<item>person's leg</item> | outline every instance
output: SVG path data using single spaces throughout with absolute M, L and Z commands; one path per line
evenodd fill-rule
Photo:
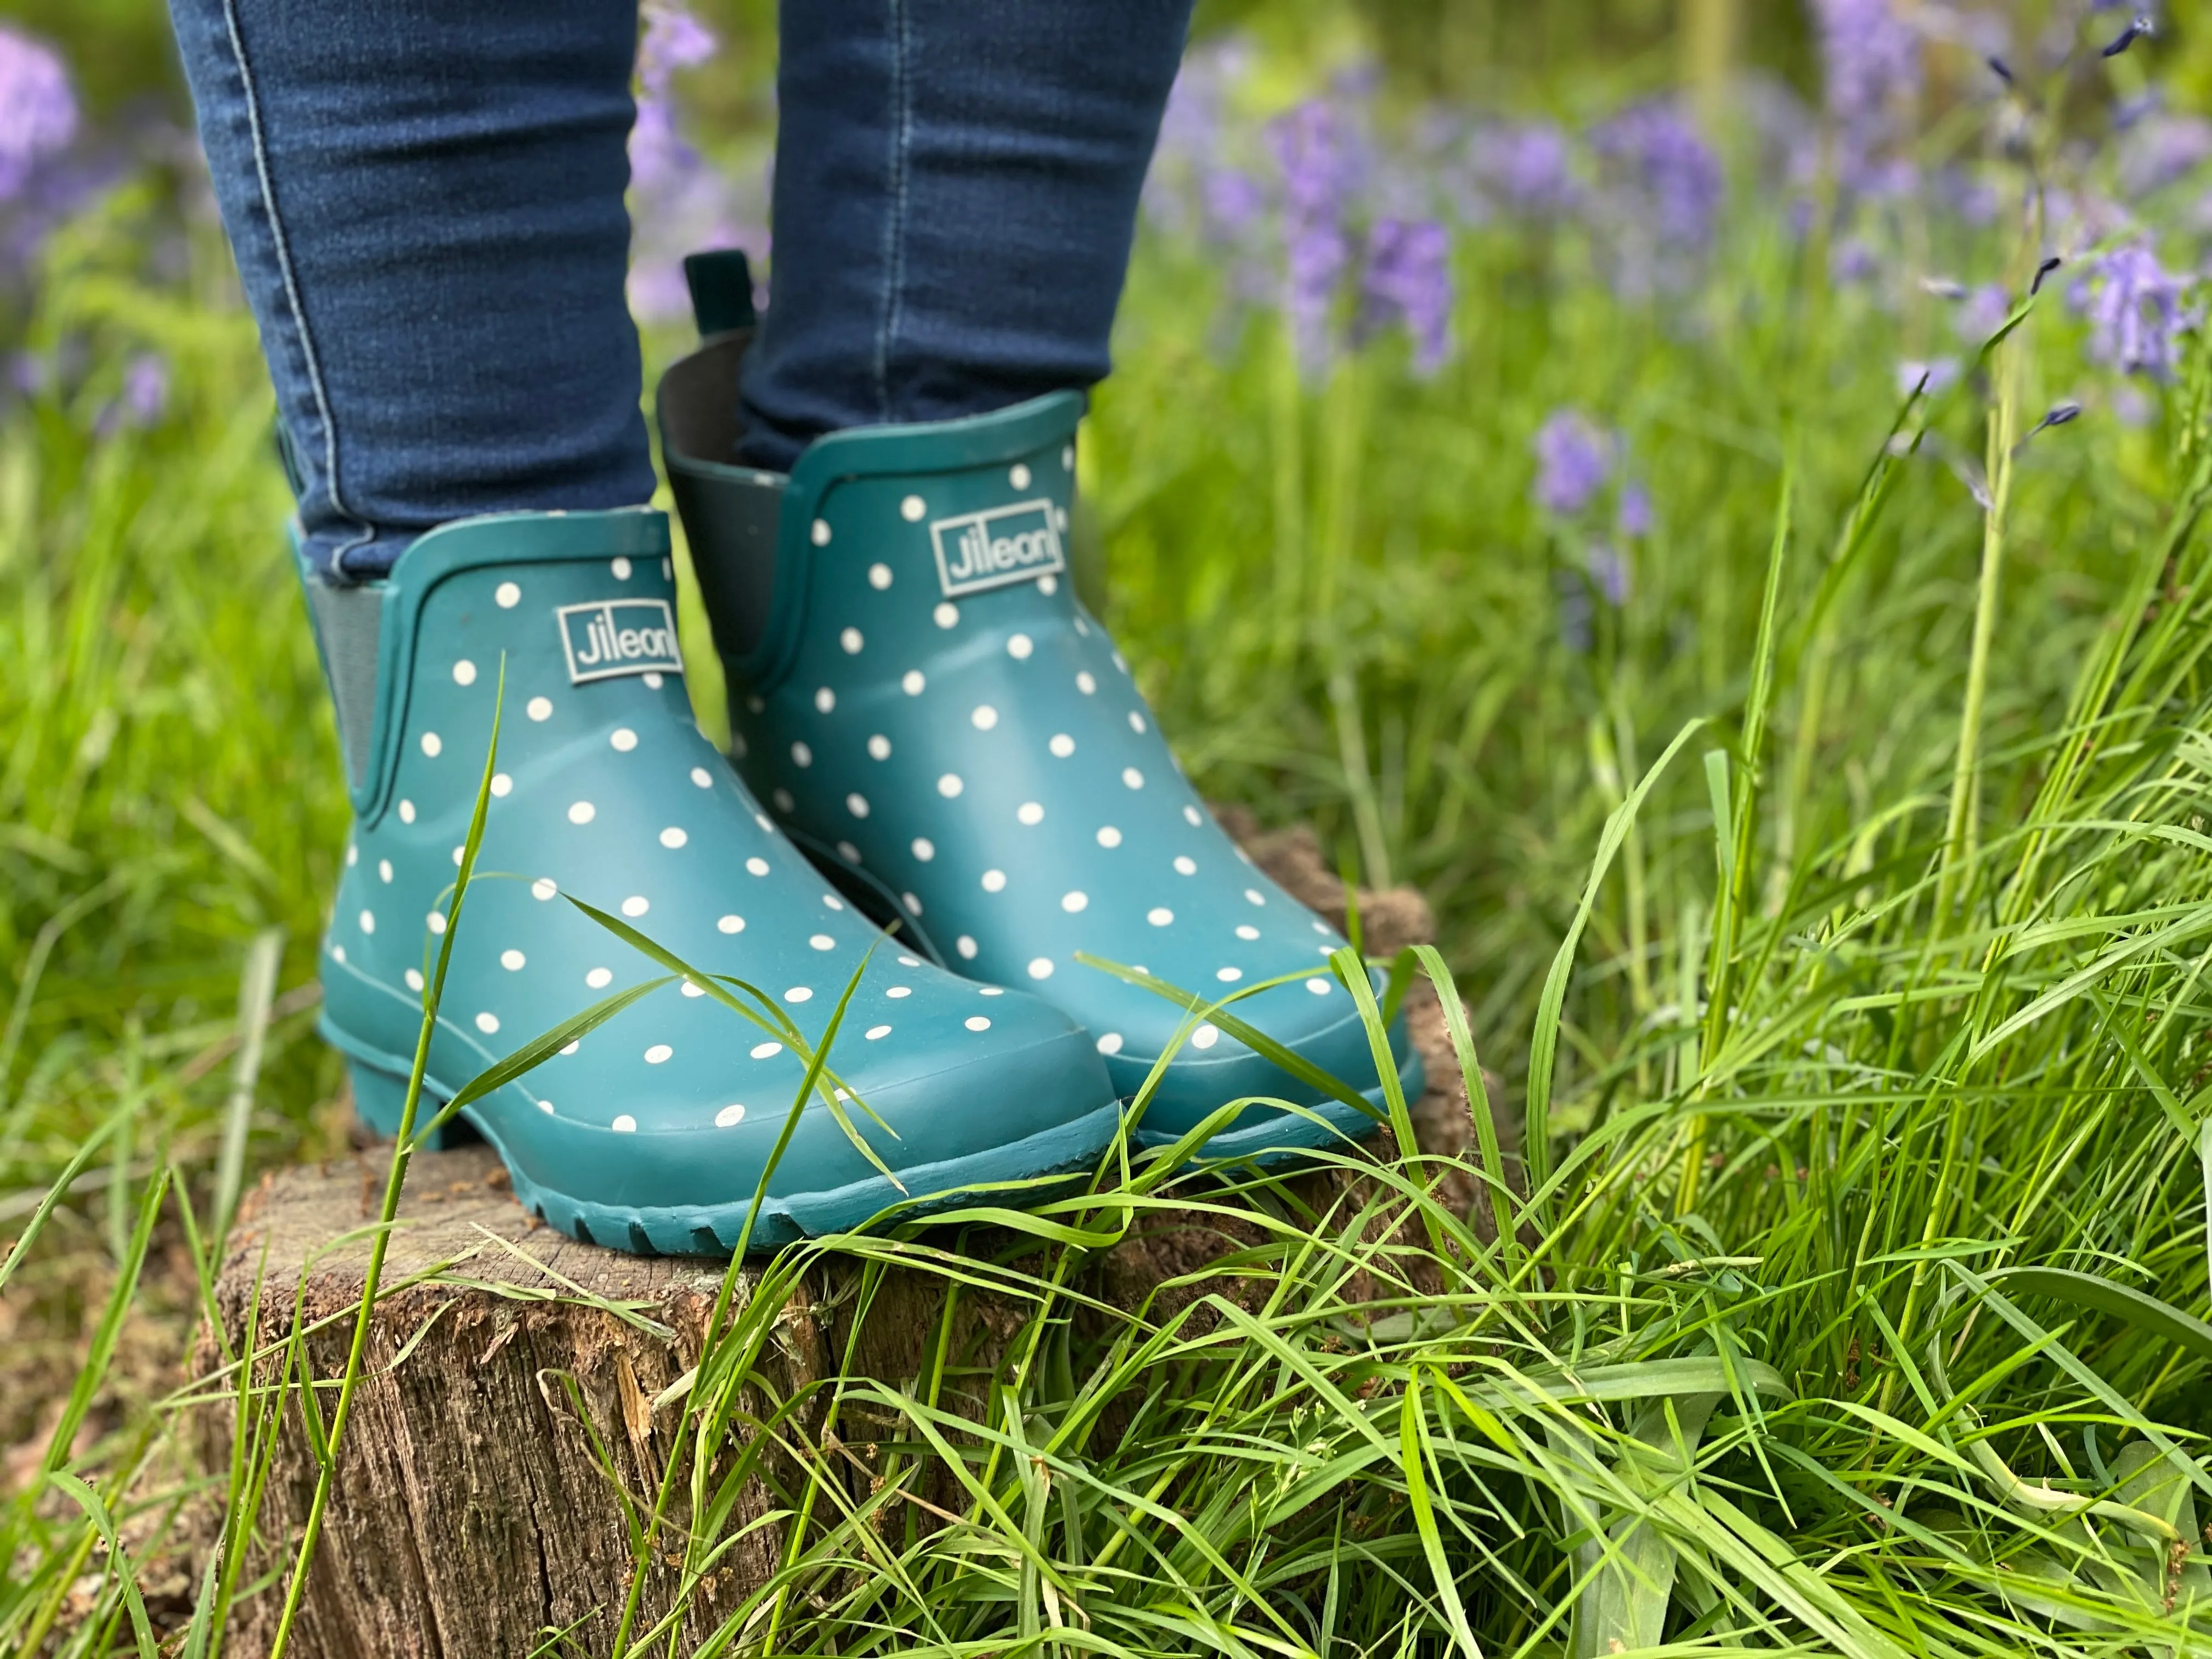
M 274 0 L 173 0 L 173 18 L 216 191 L 259 328 L 298 479 L 308 558 L 338 580 L 381 576 L 413 538 L 444 522 L 492 511 L 610 508 L 647 501 L 654 483 L 639 404 L 640 353 L 623 293 L 629 234 L 625 207 L 636 0 L 380 0 L 374 5 L 283 5 Z
M 1191 0 L 1049 4 L 1035 0 L 791 0 L 781 8 L 779 136 L 770 305 L 744 375 L 742 461 L 784 471 L 815 437 L 854 426 L 940 420 L 989 412 L 1051 392 L 1089 387 L 1109 371 L 1108 339 L 1129 254 L 1139 193 L 1187 33 Z

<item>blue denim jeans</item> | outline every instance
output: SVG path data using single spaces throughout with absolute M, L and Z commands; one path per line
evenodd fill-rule
M 636 0 L 173 0 L 173 19 L 222 212 L 260 331 L 295 472 L 310 557 L 339 580 L 376 577 L 424 530 L 476 513 L 636 505 L 654 488 L 640 401 L 640 346 L 625 304 L 627 155 Z M 744 385 L 746 461 L 782 470 L 817 436 L 849 426 L 974 415 L 1103 377 L 1142 181 L 1188 24 L 1188 0 L 790 0 L 781 15 L 779 149 L 769 305 Z

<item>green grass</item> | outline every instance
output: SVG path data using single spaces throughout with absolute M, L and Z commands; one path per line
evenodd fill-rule
M 1091 578 L 1166 726 L 1208 793 L 1317 824 L 1348 865 L 1430 892 L 1502 1116 L 1534 1115 L 1517 1231 L 1487 1244 L 1441 1199 L 1432 1164 L 1376 1170 L 1322 1213 L 1308 1185 L 1204 1182 L 1159 1164 L 1053 1210 L 1021 1247 L 964 1263 L 958 1233 L 807 1245 L 738 1298 L 690 1395 L 669 1493 L 714 1465 L 787 1288 L 819 1255 L 921 1267 L 1019 1311 L 987 1379 L 943 1351 L 912 1389 L 832 1374 L 779 1420 L 784 1575 L 703 1648 L 635 1628 L 639 1650 L 995 1654 L 1814 1652 L 1871 1656 L 2207 1651 L 2212 1365 L 2202 1142 L 2212 1100 L 2212 675 L 2203 509 L 2212 483 L 2204 353 L 2142 428 L 2122 426 L 2063 308 L 2046 303 L 1949 399 L 1899 416 L 1891 368 L 1942 333 L 1936 301 L 1891 313 L 1811 278 L 1773 224 L 1737 225 L 1712 283 L 1680 305 L 1621 304 L 1577 272 L 1577 250 L 1480 236 L 1463 246 L 1460 355 L 1422 383 L 1385 340 L 1321 387 L 1297 386 L 1271 324 L 1229 326 L 1202 265 L 1148 246 L 1084 448 Z M 231 1103 L 252 1101 L 246 1171 L 342 1145 L 337 1066 L 307 1030 L 313 945 L 345 824 L 332 732 L 275 527 L 283 509 L 252 340 L 204 234 L 183 289 L 146 284 L 129 202 L 64 241 L 36 329 L 89 350 L 84 391 L 0 416 L 0 922 L 15 998 L 0 1045 L 0 1237 L 41 1222 L 0 1303 L 0 1442 L 27 1447 L 0 1506 L 0 1649 L 143 1652 L 137 1576 L 182 1557 L 187 1587 L 154 1604 L 208 1633 L 247 1577 L 240 1552 L 169 1541 L 200 1499 L 246 1518 L 283 1381 L 237 1399 L 234 1466 L 196 1476 L 168 1389 L 205 1283 Z M 1619 425 L 1659 505 L 1620 609 L 1596 604 L 1588 650 L 1562 641 L 1559 592 L 1579 548 L 1528 506 L 1530 434 L 1567 402 Z M 1097 1255 L 1128 1231 L 1197 1211 L 1245 1241 L 1207 1277 L 1127 1310 L 1101 1300 Z M 173 353 L 182 404 L 156 431 L 88 436 L 116 366 L 144 341 Z M 2019 450 L 1999 536 L 1946 464 L 2080 391 L 2091 412 Z M 805 1454 L 885 1422 L 872 1484 Z M 252 993 L 253 941 L 283 933 L 271 996 Z M 959 1517 L 927 1526 L 911 1491 Z

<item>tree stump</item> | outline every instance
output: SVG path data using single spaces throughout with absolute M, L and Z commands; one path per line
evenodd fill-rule
M 416 1156 L 410 1166 L 333 1491 L 290 1650 L 302 1659 L 499 1659 L 537 1651 L 551 1631 L 571 1630 L 578 1651 L 610 1647 L 633 1558 L 629 1517 L 649 1507 L 683 1415 L 653 1401 L 696 1362 L 725 1264 L 696 1259 L 638 1258 L 577 1243 L 536 1221 L 514 1203 L 496 1156 L 482 1146 Z M 324 1393 L 344 1367 L 389 1151 L 372 1147 L 345 1161 L 273 1173 L 250 1200 L 217 1287 L 217 1307 L 232 1347 L 263 1351 L 258 1381 L 274 1382 L 295 1328 Z M 942 1306 L 943 1278 L 921 1269 L 886 1273 L 861 1330 L 845 1324 L 851 1274 L 833 1261 L 788 1298 L 756 1375 L 762 1396 L 783 1398 L 839 1369 L 898 1383 L 914 1376 Z M 1093 1292 L 1124 1308 L 1236 1246 L 1214 1221 L 1178 1228 L 1170 1217 L 1090 1264 Z M 260 1573 L 289 1563 L 312 1500 L 317 1467 L 296 1399 L 288 1399 L 258 1522 Z M 1425 1152 L 1460 1154 L 1471 1140 L 1465 1097 L 1438 1009 L 1422 981 L 1408 1002 L 1412 1030 L 1427 1065 L 1430 1087 L 1413 1114 Z M 690 1599 L 684 1646 L 699 1640 L 775 1571 L 783 1534 L 771 1522 L 738 1540 Z M 1260 837 L 1236 822 L 1261 863 L 1302 899 L 1342 921 L 1343 894 L 1308 831 Z M 1417 893 L 1363 894 L 1364 929 L 1370 951 L 1426 939 L 1431 920 Z M 283 1573 L 235 1610 L 227 1653 L 264 1654 L 283 1601 Z M 967 1309 L 969 1363 L 987 1373 L 1004 1351 L 1005 1310 Z M 660 1558 L 648 1566 L 639 1630 L 665 1613 L 680 1582 L 677 1565 Z M 775 1505 L 771 1481 L 753 1479 L 724 1535 L 759 1519 Z M 232 1413 L 210 1407 L 204 1443 L 211 1469 L 228 1468 Z M 868 1425 L 840 1422 L 840 1435 L 866 1450 Z M 1465 1213 L 1474 1192 L 1469 1181 L 1448 1196 Z M 680 1493 L 670 1540 L 690 1519 Z M 750 1268 L 740 1278 L 741 1299 L 760 1279 Z M 1329 1172 L 1299 1178 L 1324 1185 L 1346 1178 Z

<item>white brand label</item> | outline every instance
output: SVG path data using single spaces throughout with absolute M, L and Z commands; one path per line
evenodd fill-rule
M 951 599 L 1066 569 L 1052 502 L 1039 500 L 933 521 L 929 526 L 944 594 Z
M 556 612 L 573 684 L 651 672 L 681 673 L 682 665 L 672 614 L 667 602 L 655 599 L 618 599 L 559 607 Z

